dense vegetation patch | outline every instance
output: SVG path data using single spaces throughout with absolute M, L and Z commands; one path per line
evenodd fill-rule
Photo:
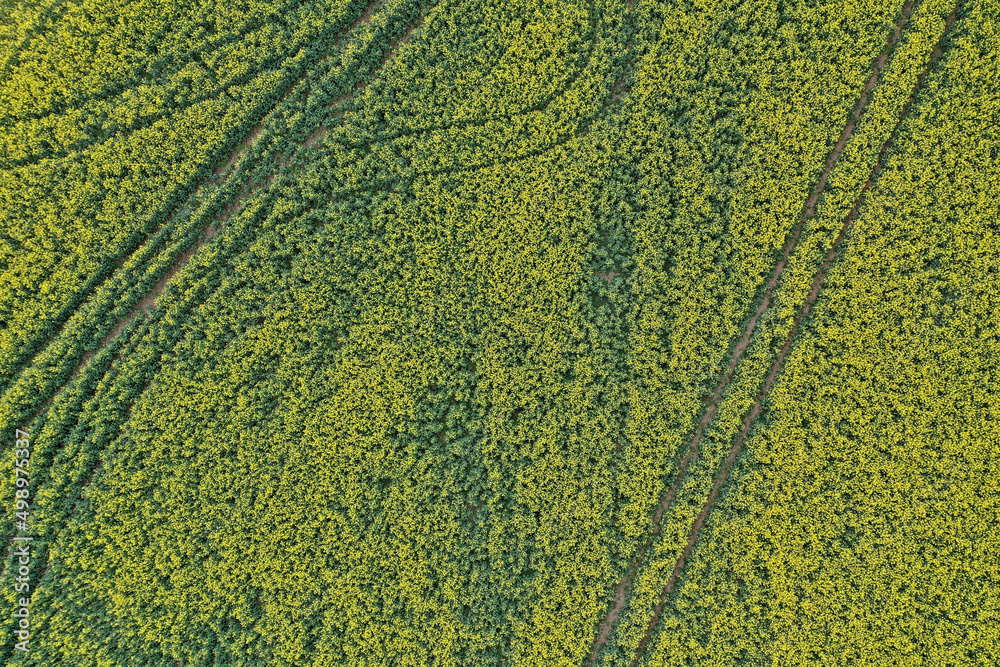
M 168 3 L 49 0 L 1 10 L 0 69 L 0 414 L 8 469 L 14 470 L 14 428 L 31 433 L 31 651 L 17 651 L 12 616 L 5 616 L 4 658 L 14 665 L 418 665 L 989 664 L 995 663 L 1000 602 L 992 525 L 997 523 L 996 334 L 996 8 L 988 1 L 709 2 L 316 0 Z M 16 558 L 8 557 L 1 583 L 6 608 L 15 609 Z M 15 478 L 0 475 L 0 498 L 14 499 Z M 14 537 L 14 504 L 8 503 L 7 543 Z

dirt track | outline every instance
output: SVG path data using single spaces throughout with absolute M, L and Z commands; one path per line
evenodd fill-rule
M 827 252 L 821 265 L 814 275 L 808 296 L 794 319 L 794 323 L 770 369 L 751 409 L 744 419 L 742 430 L 735 440 L 720 470 L 717 474 L 708 498 L 693 524 L 686 544 L 663 590 L 643 638 L 631 663 L 632 667 L 637 664 L 658 621 L 667 598 L 672 591 L 722 488 L 725 484 L 753 424 L 762 411 L 763 404 L 784 364 L 802 324 L 818 297 L 828 273 L 836 258 L 843 239 L 856 218 L 859 208 L 867 193 L 881 171 L 884 156 L 918 92 L 925 76 L 943 53 L 942 43 L 957 16 L 962 0 L 959 0 L 947 19 L 945 29 L 924 71 L 918 76 L 913 89 L 902 109 L 896 124 L 881 147 L 874 165 L 861 191 L 855 201 L 838 235 Z M 904 21 L 912 10 L 914 4 L 911 0 L 904 10 Z M 887 60 L 887 54 L 883 53 L 876 62 L 880 68 Z M 807 206 L 811 210 L 818 200 L 818 192 L 815 198 L 811 197 Z M 893 38 L 898 39 L 902 25 L 898 23 Z M 866 85 L 864 99 L 874 86 Z M 827 172 L 821 180 L 825 184 Z M 838 141 L 838 147 L 842 148 L 843 143 Z M 848 124 L 853 128 L 854 121 Z
M 120 318 L 104 338 L 97 349 L 103 349 L 122 333 L 129 322 L 139 315 L 141 311 L 155 307 L 156 299 L 162 294 L 171 278 L 180 271 L 201 247 L 222 228 L 230 217 L 240 211 L 243 202 L 254 192 L 248 184 L 244 184 L 233 199 L 204 229 L 191 248 L 180 254 L 163 275 L 127 316 Z M 196 193 L 210 181 L 222 181 L 234 170 L 240 158 L 261 137 L 263 126 L 257 123 L 231 152 L 224 162 L 213 170 L 212 175 L 195 186 Z M 359 17 L 353 21 L 349 28 L 344 32 L 345 37 L 361 25 L 370 22 L 373 15 L 382 4 L 382 0 L 373 0 Z M 411 23 L 406 32 L 401 38 L 394 40 L 384 56 L 383 64 L 394 55 L 396 46 L 406 42 L 420 23 L 419 18 Z M 70 382 L 97 351 L 86 351 L 63 386 Z M 310 147 L 321 139 L 324 128 L 320 126 L 307 140 L 306 145 Z M 33 414 L 32 419 L 38 416 L 50 402 L 45 400 Z M 287 167 L 289 159 L 285 156 L 279 159 L 279 164 Z M 276 177 L 273 173 L 267 180 L 267 186 L 272 185 Z M 293 83 L 284 94 L 283 99 L 287 97 L 295 84 Z M 357 90 L 342 99 L 352 98 L 357 94 Z M 121 266 L 124 262 L 124 257 L 115 263 Z M 177 214 L 175 209 L 168 220 Z
M 156 297 L 162 294 L 171 278 L 180 270 L 211 237 L 215 236 L 230 216 L 239 210 L 243 201 L 253 193 L 254 186 L 248 182 L 243 184 L 231 203 L 202 228 L 201 233 L 191 248 L 181 254 L 126 317 L 120 319 L 100 344 L 98 351 L 109 346 L 144 309 L 155 308 Z M 256 125 L 232 152 L 228 157 L 221 168 L 217 168 L 209 178 L 218 181 L 232 173 L 239 161 L 240 156 L 258 140 L 262 133 L 262 125 Z M 79 373 L 96 352 L 92 350 L 83 356 L 66 381 L 41 403 L 31 418 L 31 422 L 49 407 L 54 396 L 64 389 Z M 407 40 L 420 23 L 418 19 L 411 24 L 403 37 L 393 42 L 393 48 L 387 52 L 384 63 L 395 53 L 395 46 Z M 97 469 L 103 466 L 103 460 L 98 458 L 86 477 L 77 485 L 80 492 L 90 484 Z M 372 12 L 381 4 L 381 0 L 374 0 L 363 15 L 352 24 L 351 29 L 370 20 Z M 46 559 L 41 562 L 43 575 L 48 568 Z M 207 178 L 196 186 L 196 191 L 208 182 Z M 288 155 L 278 160 L 287 165 Z M 289 86 L 289 91 L 294 87 L 294 83 Z M 472 511 L 475 517 L 476 506 Z
M 666 492 L 651 518 L 652 526 L 643 543 L 636 551 L 624 576 L 615 586 L 612 606 L 600 624 L 592 651 L 584 664 L 593 666 L 600 651 L 610 637 L 628 600 L 628 592 L 636 572 L 653 537 L 659 533 L 662 518 L 671 505 L 691 463 L 698 455 L 700 441 L 707 426 L 717 413 L 721 398 L 729 384 L 754 334 L 758 320 L 769 309 L 773 293 L 801 234 L 806 220 L 815 214 L 815 207 L 831 173 L 869 102 L 870 93 L 878 83 L 881 72 L 906 23 L 913 11 L 915 0 L 907 1 L 882 51 L 873 63 L 872 71 L 850 116 L 826 162 L 824 169 L 806 201 L 799 220 L 783 246 L 781 256 L 765 286 L 763 297 L 756 311 L 746 324 L 742 335 L 734 346 L 728 366 L 708 401 L 687 449 L 679 463 L 674 482 Z M 632 664 L 634 665 L 643 652 L 650 632 L 658 619 L 665 595 L 663 594 Z
M 258 138 L 262 131 L 262 125 L 257 124 L 250 131 L 232 150 L 226 159 L 212 171 L 211 175 L 195 184 L 192 192 L 197 193 L 208 183 L 224 179 L 235 167 L 241 156 Z M 165 287 L 165 280 L 160 280 L 133 311 L 126 317 L 120 320 L 104 339 L 98 349 L 105 347 L 113 338 L 120 334 L 126 322 L 136 315 L 141 308 L 152 306 L 152 301 Z M 114 260 L 115 270 L 105 279 L 109 281 L 114 277 L 115 273 L 128 259 L 140 252 L 152 237 L 176 217 L 182 205 L 176 205 L 163 221 L 148 232 L 145 240 L 141 242 L 127 254 Z M 383 0 L 372 0 L 366 8 L 341 34 L 341 38 L 345 38 L 362 24 L 370 22 L 373 14 L 381 7 Z M 195 248 L 201 247 L 211 236 L 215 235 L 217 227 L 224 223 L 238 205 L 236 202 L 227 208 L 224 215 L 216 219 L 195 244 Z M 40 350 L 61 334 L 70 318 L 79 310 L 79 305 L 66 313 Z M 11 370 L 11 380 L 30 365 L 38 355 L 32 354 Z M 167 279 L 179 270 L 193 253 L 185 253 L 166 273 Z M 70 376 L 75 376 L 81 366 L 94 355 L 94 350 L 84 353 L 80 363 Z M 287 86 L 282 98 L 284 101 L 298 82 L 294 81 Z M 237 195 L 237 200 L 246 199 L 246 194 Z M 86 302 L 86 297 L 81 303 Z

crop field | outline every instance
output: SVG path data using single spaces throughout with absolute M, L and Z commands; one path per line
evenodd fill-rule
M 4 511 L 0 663 L 29 666 L 503 667 L 1000 666 L 1000 0 L 0 0 L 0 497 Z

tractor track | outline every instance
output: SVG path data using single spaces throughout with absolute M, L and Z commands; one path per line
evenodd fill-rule
M 156 298 L 163 292 L 171 277 L 178 272 L 211 237 L 217 234 L 218 225 L 223 223 L 238 207 L 240 202 L 253 194 L 252 189 L 245 181 L 243 186 L 231 205 L 216 215 L 213 222 L 206 225 L 202 233 L 191 248 L 181 254 L 128 316 L 120 319 L 115 327 L 103 340 L 97 350 L 89 352 L 77 365 L 70 377 L 40 405 L 28 421 L 35 432 L 38 420 L 55 397 L 75 380 L 91 358 L 113 346 L 129 348 L 135 344 L 133 340 L 123 340 L 122 333 L 131 329 L 139 315 L 148 308 L 155 307 Z M 408 39 L 420 22 L 414 20 L 402 37 L 393 40 L 383 59 L 382 65 L 369 75 L 374 77 L 395 53 L 395 49 Z M 84 471 L 79 483 L 70 483 L 75 490 L 74 498 L 78 499 L 98 468 L 104 465 L 98 454 L 94 464 Z M 245 149 L 250 149 L 262 130 L 259 124 L 242 143 L 242 147 L 236 150 L 225 169 L 228 173 L 236 164 L 234 159 Z M 369 21 L 373 12 L 381 4 L 381 0 L 375 0 L 361 17 L 352 24 L 351 31 L 361 23 Z M 122 350 L 118 351 L 109 366 L 103 371 L 102 376 L 110 371 Z M 256 190 L 268 190 L 273 181 L 268 180 L 267 185 L 257 185 Z M 39 561 L 40 571 L 47 569 L 47 558 Z M 301 142 L 295 148 L 296 152 L 301 151 L 306 142 Z M 52 452 L 53 461 L 59 448 Z M 246 176 L 245 172 L 235 174 Z M 294 83 L 289 90 L 294 88 Z
M 87 157 L 89 153 L 113 142 L 126 139 L 132 135 L 164 121 L 169 121 L 203 103 L 218 100 L 228 95 L 231 90 L 245 86 L 260 74 L 280 68 L 282 60 L 280 55 L 276 55 L 261 63 L 247 74 L 247 82 L 236 79 L 218 85 L 212 90 L 203 95 L 194 96 L 189 100 L 158 113 L 143 117 L 128 125 L 120 125 L 109 130 L 107 134 L 84 139 L 72 145 L 58 149 L 47 155 L 34 155 L 9 161 L 3 168 L 13 171 L 49 164 L 53 166 Z
M 499 115 L 495 118 L 479 118 L 426 128 L 421 128 L 382 136 L 354 144 L 345 145 L 341 142 L 336 142 L 348 148 L 364 148 L 406 137 L 426 134 L 430 132 L 484 125 L 494 120 L 505 120 L 545 110 L 578 80 L 592 59 L 593 51 L 597 40 L 596 29 L 597 17 L 593 0 L 589 5 L 588 30 L 591 35 L 587 49 L 584 63 L 561 89 L 555 91 L 540 104 L 513 114 Z M 18 363 L 9 374 L 10 380 L 0 386 L 0 390 L 6 391 L 16 378 L 44 348 L 40 341 L 55 339 L 67 322 L 98 285 L 89 283 L 55 319 L 57 323 L 52 333 L 36 339 L 26 346 L 30 349 L 37 346 L 37 350 Z M 411 23 L 403 35 L 392 42 L 381 63 L 368 78 L 371 79 L 387 65 L 398 47 L 408 42 L 413 33 L 422 23 L 422 18 Z M 375 10 L 381 6 L 383 0 L 373 0 L 368 6 L 343 33 L 343 38 L 363 23 L 369 22 Z M 338 108 L 336 115 L 341 115 L 350 108 L 341 102 L 351 101 L 369 84 L 362 82 L 352 90 L 334 102 Z M 454 171 L 472 170 L 490 166 L 488 161 L 458 169 L 446 168 L 424 172 L 415 175 L 435 176 Z M 570 136 L 542 148 L 526 152 L 516 159 L 529 158 L 568 141 Z M 314 146 L 329 130 L 321 126 L 307 140 Z M 376 189 L 390 185 L 397 179 L 391 178 L 374 184 Z M 371 188 L 351 188 L 335 194 L 339 196 Z M 164 226 L 165 222 L 157 226 L 146 238 L 151 237 Z M 142 247 L 141 243 L 125 256 L 130 257 Z M 98 282 L 110 279 L 114 275 L 113 271 Z M 285 94 L 295 86 L 294 81 L 286 89 Z M 180 203 L 174 209 L 180 208 Z
M 779 258 L 766 282 L 758 308 L 746 323 L 742 335 L 733 346 L 729 364 L 706 403 L 688 447 L 678 463 L 674 479 L 651 516 L 651 528 L 631 558 L 624 574 L 613 589 L 611 605 L 599 625 L 592 649 L 584 664 L 589 667 L 596 663 L 601 651 L 613 633 L 629 600 L 631 586 L 648 549 L 659 532 L 663 517 L 672 504 L 692 462 L 697 458 L 701 439 L 707 427 L 717 414 L 722 397 L 754 335 L 758 321 L 770 308 L 772 297 L 807 220 L 815 215 L 815 208 L 831 173 L 869 102 L 870 94 L 878 84 L 880 75 L 914 8 L 915 0 L 908 0 L 904 6 L 881 52 L 873 62 L 871 74 L 863 87 L 857 102 L 825 163 L 824 168 L 805 203 L 799 219 L 787 238 Z M 648 638 L 648 631 L 636 655 L 641 656 Z
M 13 364 L 6 380 L 0 383 L 0 391 L 5 392 L 15 384 L 18 378 L 46 348 L 52 341 L 57 340 L 70 320 L 100 287 L 109 283 L 117 274 L 117 266 L 144 250 L 146 245 L 162 231 L 171 226 L 184 205 L 202 186 L 219 179 L 220 173 L 216 172 L 193 180 L 186 185 L 191 194 L 183 201 L 174 203 L 173 199 L 168 200 L 165 206 L 151 216 L 154 220 L 162 215 L 164 220 L 156 225 L 125 254 L 114 262 L 116 266 L 110 270 L 100 273 L 83 285 L 54 319 L 51 330 L 26 342 L 22 347 L 31 351 Z M 248 141 L 260 132 L 259 121 L 235 147 L 228 149 L 228 154 L 223 153 L 231 143 L 224 145 L 215 157 L 215 162 L 224 162 L 226 171 L 248 147 Z M 382 4 L 382 0 L 373 0 L 360 15 L 353 20 L 342 32 L 341 37 L 348 35 L 363 23 L 369 22 L 373 13 Z M 310 68 L 306 66 L 301 74 L 292 78 L 279 92 L 280 99 L 289 94 L 308 74 Z M 271 113 L 273 106 L 266 110 L 263 117 Z M 156 260 L 154 255 L 147 263 Z
M 920 89 L 923 80 L 943 53 L 943 44 L 962 4 L 962 0 L 958 1 L 946 20 L 945 28 L 925 68 L 917 78 L 913 88 L 902 109 L 895 125 L 881 147 L 871 171 L 836 237 L 814 275 L 808 295 L 796 314 L 793 324 L 758 393 L 754 403 L 744 419 L 741 431 L 734 441 L 721 468 L 715 478 L 708 497 L 692 526 L 685 546 L 660 594 L 659 599 L 644 635 L 629 666 L 636 667 L 658 622 L 668 598 L 673 591 L 681 573 L 714 506 L 716 500 L 742 450 L 743 445 L 754 423 L 761 413 L 766 399 L 783 367 L 801 327 L 818 297 L 829 271 L 836 259 L 844 238 L 856 219 L 859 209 L 871 187 L 882 170 L 884 158 Z M 914 2 L 910 0 L 907 6 L 911 12 Z M 902 26 L 897 24 L 897 38 Z M 810 198 L 811 206 L 815 206 L 816 200 Z M 884 65 L 884 54 L 879 58 Z
M 218 222 L 231 213 L 242 198 L 251 196 L 244 191 L 235 196 L 234 204 L 215 217 L 215 222 L 209 223 L 190 249 L 180 255 L 127 317 L 120 318 L 114 328 L 104 338 L 96 350 L 88 352 L 85 359 L 78 363 L 70 378 L 55 391 L 34 414 L 30 421 L 35 424 L 54 396 L 71 383 L 87 365 L 90 358 L 111 346 L 119 346 L 119 352 L 115 356 L 116 360 L 121 351 L 131 347 L 133 342 L 122 338 L 123 331 L 131 331 L 131 326 L 143 310 L 154 305 L 156 297 L 164 290 L 170 277 L 180 270 L 202 245 L 215 235 Z M 524 152 L 512 159 L 518 161 L 531 158 L 557 148 L 577 138 L 585 136 L 592 127 L 592 122 L 609 112 L 609 105 L 605 104 L 594 114 L 579 125 L 582 132 L 568 132 L 547 145 Z M 420 27 L 423 18 L 416 18 L 409 26 L 403 35 L 394 39 L 378 67 L 367 78 L 374 78 L 395 55 L 396 49 L 406 43 L 416 29 Z M 259 125 L 232 153 L 224 166 L 216 170 L 215 177 L 225 177 L 235 165 L 242 152 L 252 144 L 253 135 L 261 130 Z M 103 462 L 98 451 L 93 465 L 88 466 L 80 480 L 71 485 L 77 492 L 76 499 L 93 479 L 95 471 L 102 466 Z M 433 174 L 459 173 L 492 167 L 502 163 L 507 165 L 511 160 L 498 159 L 455 169 L 433 170 Z M 368 83 L 364 83 L 338 101 L 340 109 L 333 113 L 342 113 L 343 106 L 348 104 Z M 325 132 L 317 129 L 300 145 L 312 149 Z M 37 562 L 39 570 L 38 581 L 48 568 L 48 558 Z M 481 507 L 482 503 L 468 508 L 473 519 L 477 510 Z M 266 184 L 271 185 L 274 178 L 273 174 Z M 376 7 L 381 1 L 377 0 L 370 7 Z M 261 184 L 257 189 L 266 189 Z M 429 174 L 414 174 L 420 176 Z

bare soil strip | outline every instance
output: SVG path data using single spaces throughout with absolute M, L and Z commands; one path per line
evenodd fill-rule
M 44 348 L 62 333 L 72 318 L 87 301 L 98 286 L 106 284 L 113 279 L 119 269 L 130 259 L 147 250 L 149 244 L 164 227 L 176 221 L 178 213 L 185 204 L 181 202 L 174 205 L 167 216 L 145 234 L 145 238 L 125 254 L 112 260 L 114 267 L 105 277 L 98 281 L 93 281 L 82 288 L 55 318 L 58 323 L 47 337 L 47 342 L 39 347 L 36 352 L 22 359 L 10 372 L 8 385 L 1 388 L 5 391 L 19 374 L 29 367 Z M 208 177 L 203 178 L 195 184 L 193 191 L 186 201 L 190 201 L 192 196 L 196 194 L 208 183 L 221 181 L 229 174 L 243 152 L 260 133 L 262 126 L 258 125 L 252 130 L 250 135 L 234 148 L 224 163 L 216 167 Z M 93 352 L 86 352 L 85 357 L 93 356 Z
M 202 233 L 191 248 L 180 255 L 165 273 L 127 316 L 120 318 L 96 350 L 84 352 L 80 362 L 69 376 L 66 385 L 75 377 L 86 362 L 107 345 L 123 331 L 127 323 L 136 317 L 140 311 L 153 307 L 158 296 L 163 293 L 167 283 L 211 237 L 215 236 L 231 215 L 239 211 L 243 202 L 253 191 L 245 184 L 231 203 L 210 223 L 205 226 Z M 214 169 L 211 175 L 195 185 L 194 193 L 198 192 L 209 182 L 221 182 L 233 171 L 241 156 L 256 142 L 262 131 L 262 124 L 257 124 L 231 152 L 225 161 Z M 382 4 L 384 0 L 373 0 L 342 34 L 344 38 L 362 24 L 370 22 L 373 14 Z M 150 232 L 146 240 L 133 249 L 127 256 L 131 257 L 140 252 L 154 235 L 166 225 L 174 221 L 183 204 L 177 204 L 167 218 Z M 11 375 L 12 380 L 19 372 L 28 367 L 37 355 L 31 355 Z M 33 413 L 32 420 L 45 410 L 50 401 L 51 396 Z M 68 321 L 68 317 L 56 329 L 49 341 L 59 336 Z M 286 99 L 298 81 L 290 83 L 281 99 Z M 114 259 L 116 270 L 125 263 L 126 257 Z M 269 186 L 274 180 L 273 174 L 267 182 Z M 108 281 L 115 274 L 113 270 L 107 277 Z
M 63 386 L 67 385 L 76 377 L 87 362 L 100 350 L 110 345 L 141 312 L 155 307 L 156 300 L 164 291 L 171 278 L 182 269 L 200 248 L 222 228 L 230 217 L 240 211 L 245 200 L 253 194 L 255 188 L 248 182 L 243 185 L 230 204 L 217 214 L 212 222 L 205 225 L 201 234 L 191 248 L 181 254 L 128 315 L 120 318 L 95 351 L 86 352 Z M 222 181 L 234 170 L 242 154 L 253 146 L 262 133 L 263 125 L 257 124 L 232 152 L 224 164 L 215 169 L 210 180 Z M 372 73 L 377 74 L 391 58 L 399 46 L 406 43 L 422 22 L 422 17 L 417 17 L 408 27 L 404 35 L 392 41 L 383 59 L 382 65 Z M 374 13 L 382 6 L 384 0 L 372 0 L 362 14 L 354 20 L 342 37 L 349 35 L 359 26 L 370 22 Z M 321 139 L 325 128 L 321 126 L 304 142 L 309 148 Z M 50 404 L 53 396 L 61 390 L 56 390 L 32 415 L 31 420 L 37 418 Z M 368 82 L 364 82 L 352 94 L 341 97 L 340 103 L 353 98 Z M 290 162 L 289 156 L 283 156 L 278 158 L 280 166 L 288 166 Z M 265 182 L 269 188 L 274 182 L 277 174 L 271 174 Z M 291 84 L 282 99 L 286 98 L 295 84 Z M 197 185 L 196 191 L 206 184 L 207 180 Z
M 258 137 L 263 129 L 259 123 L 250 132 L 231 152 L 227 159 L 219 166 L 214 169 L 211 175 L 196 183 L 192 192 L 196 193 L 209 182 L 222 180 L 232 171 L 242 154 Z M 41 346 L 38 351 L 22 360 L 10 373 L 10 383 L 21 372 L 30 366 L 36 356 L 50 342 L 59 336 L 72 316 L 87 299 L 95 284 L 85 288 L 80 296 L 80 301 L 57 316 L 59 323 L 48 337 L 48 342 Z M 113 277 L 118 268 L 124 264 L 126 260 L 141 252 L 151 238 L 155 236 L 164 226 L 173 222 L 183 205 L 179 203 L 174 205 L 168 216 L 147 233 L 146 238 L 125 255 L 114 260 L 115 268 L 101 282 L 105 282 Z M 370 22 L 373 14 L 383 5 L 383 0 L 372 0 L 363 12 L 340 35 L 344 39 L 362 24 Z M 215 230 L 210 228 L 203 237 L 196 242 L 196 247 L 201 247 L 207 239 L 215 234 Z M 121 331 L 122 319 L 102 344 L 101 347 Z M 173 275 L 186 261 L 180 261 L 169 270 L 167 276 Z M 286 98 L 294 88 L 298 80 L 289 83 L 282 99 Z M 160 281 L 153 289 L 157 295 L 162 292 L 164 285 Z M 93 356 L 94 352 L 87 352 L 84 356 L 84 361 Z M 185 253 L 183 257 L 190 258 L 191 254 Z M 228 210 L 231 215 L 233 210 L 231 206 Z M 137 311 L 124 320 L 130 319 Z M 146 305 L 150 305 L 147 300 L 143 300 Z M 6 391 L 7 385 L 0 388 Z M 219 219 L 213 225 L 219 224 Z M 228 217 L 228 213 L 221 221 Z
M 408 43 L 416 29 L 422 25 L 424 16 L 420 15 L 411 21 L 403 35 L 397 38 L 390 40 L 389 48 L 384 56 L 379 69 L 383 68 L 395 55 L 399 47 L 404 44 Z
M 155 308 L 155 300 L 164 290 L 169 281 L 224 224 L 229 217 L 240 209 L 244 200 L 252 194 L 255 187 L 248 181 L 241 188 L 230 205 L 217 214 L 212 222 L 205 225 L 202 233 L 190 249 L 181 254 L 173 264 L 134 308 L 128 316 L 121 318 L 113 329 L 103 340 L 98 350 L 103 349 L 114 343 L 126 328 L 140 313 L 148 308 Z M 245 139 L 236 147 L 223 166 L 214 170 L 211 180 L 221 181 L 234 170 L 242 153 L 253 145 L 261 134 L 263 125 L 256 125 Z M 50 406 L 54 396 L 71 383 L 90 359 L 95 355 L 97 351 L 88 351 L 65 383 L 53 392 L 36 410 L 28 422 L 32 422 Z M 422 21 L 422 17 L 417 17 L 409 26 L 404 35 L 392 41 L 380 67 L 373 72 L 374 77 L 391 58 L 400 45 L 406 43 Z M 363 23 L 370 22 L 372 14 L 382 5 L 382 0 L 373 0 L 363 14 L 352 23 L 345 36 Z M 78 484 L 79 494 L 90 484 L 97 470 L 103 466 L 103 460 L 98 458 L 86 477 Z M 47 558 L 42 561 L 41 577 L 48 569 Z M 279 163 L 288 166 L 289 156 L 280 156 Z M 482 502 L 472 508 L 472 519 L 481 506 Z M 266 182 L 269 186 L 274 180 L 273 174 Z M 285 98 L 294 86 L 294 82 L 286 92 Z M 206 181 L 196 186 L 196 191 L 204 185 Z M 318 141 L 320 137 L 316 137 L 312 143 Z
M 583 665 L 592 665 L 614 630 L 628 600 L 631 583 L 655 535 L 659 533 L 663 516 L 671 505 L 691 463 L 698 455 L 700 441 L 707 426 L 717 413 L 721 398 L 753 336 L 758 320 L 769 309 L 773 292 L 799 239 L 806 220 L 815 215 L 815 207 L 831 173 L 867 106 L 870 94 L 878 83 L 881 72 L 906 23 L 913 11 L 915 0 L 907 0 L 883 50 L 873 63 L 872 71 L 850 116 L 826 162 L 825 167 L 806 202 L 799 220 L 786 241 L 779 260 L 766 284 L 759 307 L 745 325 L 743 334 L 734 346 L 729 364 L 706 405 L 687 450 L 678 464 L 676 477 L 652 515 L 651 529 L 631 560 L 626 573 L 614 588 L 612 605 L 599 626 L 593 649 Z M 648 639 L 648 630 L 635 656 L 641 655 Z M 658 605 L 654 620 L 658 618 L 661 605 Z
M 351 91 L 342 95 L 331 102 L 328 106 L 334 111 L 329 118 L 342 118 L 349 110 L 347 103 L 352 102 L 376 77 L 395 56 L 399 47 L 407 43 L 416 29 L 423 24 L 423 15 L 419 15 L 411 21 L 406 30 L 401 36 L 391 39 L 378 67 L 372 71 L 368 78 L 357 82 Z M 303 145 L 307 148 L 315 148 L 331 129 L 322 122 L 306 139 Z M 370 12 L 366 12 L 367 18 L 363 21 L 359 19 L 352 28 L 356 27 L 362 23 L 370 23 Z M 376 7 L 381 4 L 381 0 L 373 4 L 370 9 Z
M 217 229 L 224 225 L 228 218 L 239 211 L 243 202 L 253 193 L 253 189 L 245 184 L 229 206 L 217 215 L 214 221 L 206 226 L 202 234 L 191 248 L 180 255 L 174 263 L 128 316 L 121 319 L 101 344 L 101 348 L 105 347 L 125 328 L 126 324 L 143 310 L 155 307 L 155 301 L 164 291 L 168 282 L 193 256 L 208 240 L 217 234 Z M 215 176 L 220 179 L 233 170 L 244 150 L 250 148 L 262 132 L 262 125 L 257 125 L 233 152 L 225 165 L 216 169 Z M 373 0 L 362 13 L 351 24 L 343 36 L 348 35 L 361 25 L 370 23 L 373 15 L 382 4 L 384 0 Z M 305 142 L 305 146 L 312 147 L 323 136 L 314 132 Z M 291 162 L 286 155 L 279 159 L 279 166 L 288 166 Z M 416 25 L 411 24 L 403 40 L 408 39 Z M 391 47 L 383 61 L 383 65 L 394 52 Z M 273 173 L 267 180 L 268 187 L 274 182 L 275 176 Z M 285 93 L 286 98 L 291 91 L 294 84 Z M 395 40 L 392 44 L 393 48 L 401 40 Z
M 163 292 L 168 282 L 210 238 L 217 234 L 217 230 L 249 194 L 244 188 L 236 197 L 233 202 L 215 217 L 214 221 L 206 226 L 191 248 L 181 254 L 127 316 L 120 318 L 95 350 L 85 352 L 81 360 L 71 374 L 64 386 L 73 380 L 88 361 L 100 350 L 105 348 L 123 332 L 128 323 L 142 311 L 155 307 L 155 301 Z M 214 170 L 212 180 L 222 181 L 234 168 L 243 152 L 252 146 L 262 132 L 262 125 L 256 125 L 248 135 L 232 152 L 225 165 Z M 47 400 L 34 414 L 32 420 L 37 416 L 49 405 Z M 206 182 L 198 184 L 196 189 L 200 189 Z
M 721 468 L 715 478 L 710 494 L 692 526 L 686 545 L 661 593 L 645 634 L 631 663 L 632 667 L 636 666 L 659 619 L 668 596 L 672 591 L 708 517 L 721 488 L 725 484 L 753 424 L 762 411 L 762 406 L 785 362 L 802 323 L 808 315 L 819 294 L 827 275 L 837 256 L 842 240 L 855 220 L 860 206 L 869 190 L 883 168 L 884 155 L 896 134 L 920 88 L 922 81 L 943 52 L 942 43 L 956 17 L 962 0 L 959 1 L 946 20 L 946 27 L 924 71 L 918 76 L 911 93 L 904 105 L 895 126 L 881 147 L 869 176 L 845 220 L 841 230 L 829 249 L 821 265 L 814 275 L 809 294 L 796 315 L 793 326 L 771 367 L 751 409 L 744 419 L 742 430 L 735 440 Z

